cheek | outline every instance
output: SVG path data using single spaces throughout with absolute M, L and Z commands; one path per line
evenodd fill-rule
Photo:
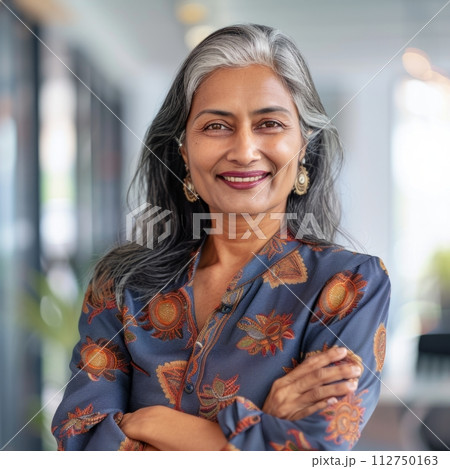
M 213 152 L 209 146 L 203 145 L 196 139 L 192 139 L 192 142 L 190 142 L 188 150 L 188 158 L 190 167 L 192 172 L 198 171 L 202 171 L 208 168 L 211 164 Z
M 301 150 L 301 142 L 294 144 L 291 142 L 288 143 L 284 141 L 285 142 L 280 142 L 274 146 L 270 154 L 273 155 L 273 161 L 277 168 L 277 171 L 283 170 L 288 177 L 293 177 L 297 172 L 299 161 L 299 157 Z

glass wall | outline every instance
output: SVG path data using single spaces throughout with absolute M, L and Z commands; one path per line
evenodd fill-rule
M 38 145 L 37 123 L 38 107 L 37 95 L 38 85 L 39 50 L 36 39 L 3 7 L 0 11 L 0 225 L 0 295 L 2 299 L 0 310 L 0 374 L 1 378 L 0 393 L 0 441 L 2 447 L 23 426 L 40 406 L 40 393 L 41 379 L 40 356 L 41 349 L 39 336 L 28 333 L 23 302 L 24 295 L 34 296 L 28 288 L 28 273 L 39 271 L 39 200 L 36 196 L 39 192 Z M 20 437 L 12 441 L 8 449 L 40 449 L 39 425 L 34 421 L 23 429 Z
M 122 160 L 120 116 L 121 112 L 121 93 L 80 53 L 42 28 L 32 27 L 33 32 L 42 40 L 45 46 L 5 8 L 0 8 L 0 200 L 0 293 L 2 300 L 0 313 L 0 446 L 8 450 L 56 449 L 50 430 L 51 417 L 61 398 L 68 375 L 68 367 L 71 351 L 77 339 L 77 324 L 83 295 L 89 276 L 89 267 L 110 245 L 118 240 L 122 216 L 121 195 L 121 174 Z

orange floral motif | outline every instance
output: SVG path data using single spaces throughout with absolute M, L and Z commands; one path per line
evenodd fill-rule
M 307 440 L 302 431 L 291 429 L 287 431 L 288 434 L 293 435 L 294 441 L 290 440 L 286 440 L 285 444 L 279 444 L 274 442 L 270 442 L 270 445 L 277 451 L 294 451 L 315 450 Z
M 259 252 L 258 255 L 266 255 L 269 261 L 277 254 L 281 254 L 283 251 L 283 245 L 287 245 L 287 240 L 280 237 L 280 234 L 276 234 L 269 240 Z
M 203 387 L 203 391 L 199 394 L 200 408 L 199 415 L 209 420 L 215 421 L 218 412 L 233 402 L 240 387 L 236 382 L 239 376 L 237 375 L 227 380 L 223 380 L 216 376 L 213 381 L 212 385 L 206 384 Z
M 360 396 L 368 391 L 366 390 L 358 394 L 357 396 L 353 393 L 347 395 L 335 404 L 329 406 L 320 413 L 326 420 L 330 422 L 326 430 L 329 435 L 325 437 L 325 440 L 332 440 L 335 444 L 339 445 L 345 442 L 349 442 L 349 450 L 358 441 L 360 434 L 359 426 L 362 422 L 365 409 L 361 405 L 362 399 Z
M 255 410 L 259 411 L 260 410 L 258 406 L 255 405 L 252 401 L 241 396 L 237 396 L 235 399 L 236 402 L 243 405 L 247 410 Z
M 102 414 L 98 412 L 93 413 L 93 405 L 91 404 L 83 410 L 78 407 L 77 406 L 74 412 L 68 412 L 68 419 L 61 422 L 62 425 L 59 438 L 69 437 L 88 432 L 92 427 L 105 419 L 107 414 Z
M 306 282 L 308 278 L 307 269 L 301 256 L 298 251 L 294 251 L 293 253 L 287 256 L 268 269 L 263 275 L 264 282 L 268 282 L 272 289 L 284 284 L 297 284 Z
M 135 318 L 129 311 L 128 306 L 123 306 L 123 307 L 116 316 L 121 323 L 124 327 L 124 340 L 126 344 L 136 341 L 136 335 L 128 329 L 131 326 L 138 326 L 137 322 Z
M 137 440 L 136 440 L 126 437 L 121 443 L 119 447 L 118 451 L 142 451 L 144 448 L 145 444 Z
M 185 322 L 187 309 L 189 304 L 187 299 L 181 289 L 176 291 L 163 294 L 158 294 L 144 309 L 142 314 L 138 320 L 143 323 L 142 328 L 146 330 L 154 330 L 152 336 L 162 340 L 171 340 L 177 338 L 183 338 L 183 326 Z
M 388 271 L 384 263 L 381 258 L 379 258 L 379 262 L 380 266 L 382 269 L 386 274 L 387 275 L 389 275 Z
M 90 324 L 95 316 L 96 316 L 106 309 L 111 309 L 116 308 L 116 303 L 113 280 L 109 280 L 100 288 L 94 291 L 91 282 L 89 285 L 85 294 L 83 304 L 82 311 L 86 314 L 90 313 L 88 317 L 88 323 Z
M 156 372 L 158 380 L 165 395 L 169 402 L 174 405 L 176 404 L 177 396 L 181 387 L 187 366 L 187 361 L 180 360 L 166 363 L 157 367 Z
M 260 416 L 255 414 L 256 415 L 250 415 L 245 417 L 239 421 L 236 425 L 235 431 L 230 435 L 230 439 L 234 437 L 240 433 L 244 431 L 250 427 L 257 424 L 261 421 L 261 417 Z
M 377 329 L 375 333 L 374 338 L 373 349 L 376 362 L 376 371 L 381 373 L 384 363 L 385 356 L 386 350 L 386 328 L 382 322 Z
M 293 370 L 299 363 L 297 359 L 293 358 L 291 358 L 292 367 L 282 367 L 283 371 L 287 374 Z
M 318 308 L 312 317 L 310 322 L 316 322 L 320 320 L 326 324 L 330 322 L 336 316 L 342 319 L 352 312 L 356 308 L 364 293 L 362 290 L 367 284 L 361 274 L 355 274 L 349 271 L 345 271 L 334 275 L 326 284 L 318 300 Z
M 118 370 L 128 373 L 128 363 L 117 345 L 111 343 L 108 339 L 100 338 L 95 342 L 87 335 L 86 342 L 80 347 L 81 361 L 76 366 L 86 372 L 91 380 L 96 381 L 102 376 L 109 381 L 115 381 L 115 371 Z
M 250 355 L 255 355 L 261 352 L 264 357 L 270 351 L 274 356 L 277 349 L 283 351 L 283 339 L 294 339 L 294 333 L 290 327 L 293 323 L 292 318 L 292 314 L 283 314 L 275 315 L 275 309 L 269 315 L 257 314 L 255 320 L 246 317 L 240 320 L 236 326 L 248 334 L 238 342 L 237 347 L 244 350 L 247 350 Z
M 300 357 L 301 361 L 305 360 L 310 357 L 323 352 L 327 351 L 329 348 L 329 347 L 326 342 L 324 344 L 321 350 L 313 350 L 305 353 L 304 351 L 300 352 Z

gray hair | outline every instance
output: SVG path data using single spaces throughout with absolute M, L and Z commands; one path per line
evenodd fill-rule
M 311 184 L 306 195 L 301 196 L 291 193 L 288 198 L 287 212 L 298 214 L 297 218 L 287 221 L 290 231 L 295 234 L 299 231 L 302 217 L 309 213 L 316 220 L 323 234 L 322 242 L 332 242 L 339 228 L 340 208 L 334 189 L 334 179 L 342 160 L 342 151 L 338 134 L 326 114 L 313 82 L 306 63 L 292 40 L 278 30 L 265 26 L 253 24 L 228 26 L 214 32 L 205 39 L 191 52 L 182 65 L 159 111 L 147 132 L 138 168 L 133 181 L 146 201 L 170 210 L 172 214 L 172 235 L 151 251 L 133 243 L 115 248 L 102 259 L 96 269 L 96 273 L 103 272 L 102 276 L 94 275 L 94 279 L 114 278 L 119 296 L 126 286 L 141 292 L 144 299 L 148 299 L 171 278 L 189 258 L 191 252 L 202 240 L 192 240 L 192 215 L 196 212 L 209 212 L 208 206 L 200 199 L 192 204 L 186 200 L 181 182 L 186 174 L 183 161 L 178 152 L 178 142 L 183 141 L 186 123 L 194 94 L 202 82 L 216 69 L 230 67 L 245 67 L 253 64 L 264 65 L 272 69 L 289 90 L 298 110 L 302 135 L 307 144 L 305 158 Z
M 195 92 L 206 77 L 218 68 L 231 67 L 245 67 L 253 64 L 264 65 L 272 69 L 285 84 L 291 93 L 301 118 L 302 130 L 305 138 L 308 129 L 313 128 L 319 129 L 331 127 L 314 85 L 307 66 L 303 58 L 291 39 L 276 29 L 257 25 L 238 25 L 219 30 L 213 33 L 202 42 L 191 54 L 185 68 L 183 81 L 184 85 L 186 110 L 189 110 Z M 223 41 L 225 34 L 227 39 Z

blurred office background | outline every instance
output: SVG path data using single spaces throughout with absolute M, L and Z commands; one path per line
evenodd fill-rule
M 445 0 L 312 1 L 300 0 L 204 0 L 195 2 L 172 0 L 4 0 L 0 1 L 0 446 L 10 450 L 55 449 L 49 425 L 68 377 L 68 363 L 77 335 L 76 325 L 83 295 L 94 261 L 123 236 L 127 208 L 125 197 L 145 130 L 157 110 L 182 59 L 197 42 L 214 29 L 236 22 L 254 22 L 276 26 L 293 37 L 305 56 L 328 113 L 341 133 L 347 160 L 339 181 L 344 211 L 344 227 L 365 251 L 382 257 L 389 271 L 393 285 L 385 371 L 380 404 L 355 449 L 436 449 L 440 443 L 417 419 L 423 419 L 438 437 L 449 445 L 449 428 L 441 419 L 450 408 L 450 367 L 448 359 L 439 357 L 449 346 L 448 336 L 432 336 L 431 345 L 419 338 L 434 333 L 449 334 L 450 298 L 450 9 Z

